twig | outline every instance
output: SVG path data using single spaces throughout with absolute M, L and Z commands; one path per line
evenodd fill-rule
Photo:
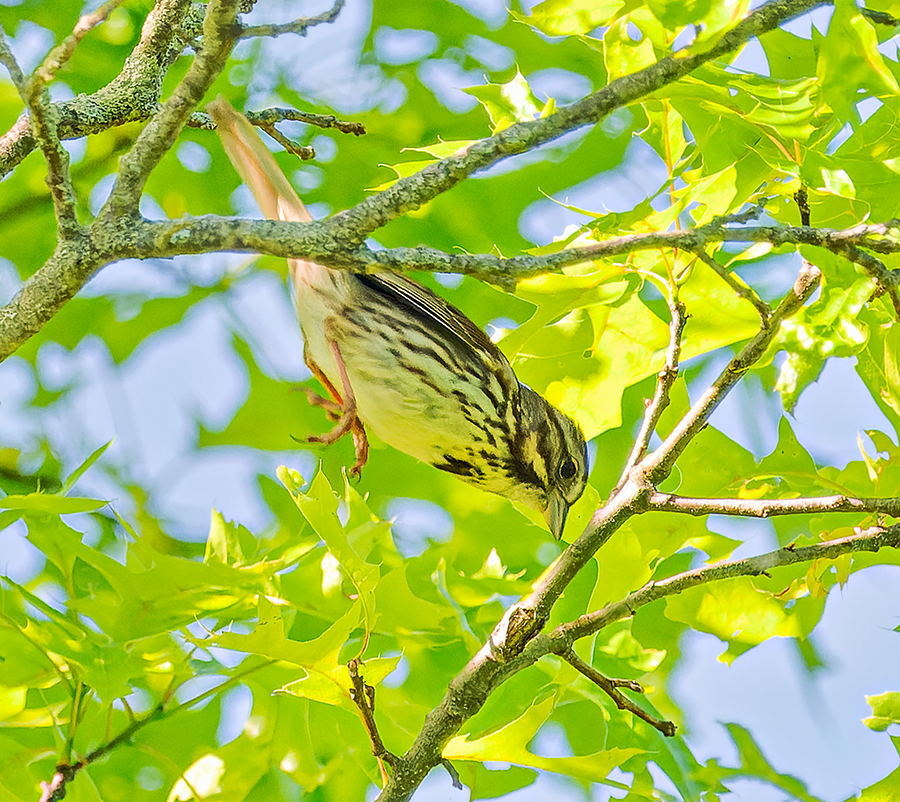
M 2 25 L 0 25 L 0 61 L 7 69 L 13 83 L 16 87 L 20 95 L 24 95 L 26 79 L 13 54 L 10 48 Z
M 808 195 L 806 187 L 802 185 L 794 194 L 794 198 L 800 213 L 801 225 L 808 228 L 811 224 L 810 208 L 808 202 Z
M 866 17 L 875 23 L 891 27 L 896 27 L 900 26 L 900 20 L 886 12 L 873 10 L 864 7 L 859 9 L 860 14 Z
M 51 81 L 62 67 L 68 62 L 78 45 L 87 33 L 99 24 L 106 20 L 115 8 L 122 4 L 125 0 L 107 0 L 107 2 L 100 6 L 95 12 L 81 16 L 75 26 L 72 33 L 60 44 L 53 48 L 35 72 L 35 77 L 41 84 L 45 85 Z
M 358 670 L 362 664 L 359 658 L 352 658 L 347 665 L 351 681 L 350 698 L 356 705 L 370 740 L 373 755 L 378 759 L 383 761 L 393 768 L 399 759 L 385 747 L 378 731 L 374 717 L 375 703 L 375 691 L 373 687 L 365 683 Z
M 315 158 L 315 151 L 313 147 L 299 145 L 295 143 L 276 129 L 274 125 L 270 125 L 262 122 L 259 127 L 280 144 L 289 152 L 303 160 L 309 160 Z
M 710 268 L 741 298 L 751 303 L 757 311 L 761 321 L 761 325 L 765 328 L 768 324 L 768 320 L 772 310 L 770 306 L 761 299 L 753 289 L 737 279 L 703 248 L 699 248 L 693 251 L 694 255 Z
M 22 83 L 14 80 L 31 116 L 31 130 L 40 146 L 48 166 L 47 182 L 53 201 L 60 239 L 71 239 L 81 232 L 76 213 L 77 199 L 71 181 L 68 154 L 62 146 L 58 133 L 58 111 L 50 101 L 47 86 L 55 77 L 60 68 L 70 59 L 72 54 L 86 34 L 105 19 L 124 0 L 109 0 L 96 11 L 80 17 L 71 33 L 62 43 L 51 50 L 29 80 Z
M 295 121 L 309 124 L 322 128 L 332 128 L 344 133 L 353 134 L 358 136 L 366 134 L 365 126 L 361 123 L 341 120 L 332 115 L 315 114 L 294 109 L 274 107 L 257 111 L 248 111 L 242 112 L 251 123 L 258 126 L 271 125 L 285 121 Z M 194 112 L 187 122 L 187 126 L 211 130 L 215 130 L 215 124 L 210 115 L 204 112 Z
M 447 771 L 451 778 L 451 782 L 453 787 L 458 790 L 463 790 L 463 786 L 458 773 L 449 760 L 445 759 L 441 759 L 441 766 Z
M 680 299 L 667 298 L 670 312 L 670 322 L 669 329 L 670 337 L 665 359 L 665 365 L 658 375 L 654 396 L 645 409 L 640 430 L 616 486 L 610 495 L 611 499 L 617 494 L 628 480 L 632 470 L 645 455 L 651 438 L 662 414 L 669 404 L 669 394 L 678 374 L 680 359 L 682 337 L 687 318 L 684 306 Z
M 900 519 L 900 497 L 876 498 L 857 498 L 843 495 L 809 498 L 771 499 L 693 498 L 655 492 L 650 495 L 647 502 L 650 509 L 668 512 L 678 512 L 696 516 L 719 514 L 744 517 L 767 518 L 775 516 L 831 512 L 881 514 Z
M 720 228 L 732 225 L 744 225 L 750 221 L 756 219 L 765 213 L 766 198 L 760 198 L 757 203 L 740 212 L 716 216 L 702 227 L 707 228 Z
M 43 794 L 40 802 L 57 802 L 66 796 L 66 784 L 72 781 L 79 772 L 107 755 L 123 743 L 127 743 L 136 733 L 151 723 L 161 718 L 169 718 L 230 687 L 259 670 L 273 664 L 274 660 L 264 659 L 254 663 L 229 677 L 225 682 L 171 708 L 166 707 L 174 692 L 174 688 L 170 687 L 158 704 L 147 715 L 139 719 L 132 718 L 131 723 L 117 735 L 74 763 L 62 762 L 56 767 L 56 771 L 51 781 L 41 783 Z M 133 715 L 125 703 L 130 717 Z
M 51 781 L 41 783 L 42 794 L 40 802 L 57 802 L 65 797 L 67 792 L 66 785 L 74 779 L 79 771 L 95 762 L 106 755 L 121 744 L 127 742 L 141 729 L 165 713 L 164 703 L 160 702 L 148 715 L 141 719 L 136 720 L 111 740 L 102 745 L 74 764 L 61 764 L 56 767 L 56 771 Z
M 679 422 L 660 447 L 650 456 L 642 467 L 654 483 L 661 481 L 670 473 L 675 462 L 687 445 L 706 423 L 712 413 L 741 377 L 762 357 L 780 329 L 782 321 L 796 313 L 812 295 L 821 281 L 821 273 L 812 265 L 805 262 L 792 288 L 771 315 L 766 326 L 732 359 L 710 387 Z
M 289 33 L 305 36 L 309 28 L 319 24 L 330 23 L 335 20 L 345 4 L 345 0 L 336 0 L 334 6 L 329 10 L 313 17 L 301 17 L 289 23 L 281 24 L 272 24 L 252 26 L 243 26 L 238 38 L 262 37 L 261 36 L 273 37 Z
M 352 134 L 359 136 L 366 134 L 365 126 L 358 122 L 340 120 L 332 115 L 315 114 L 287 108 L 271 108 L 245 114 L 254 125 L 273 124 L 283 121 L 295 121 L 310 124 L 324 129 L 333 128 L 343 133 Z
M 558 654 L 577 670 L 599 687 L 611 698 L 620 710 L 627 710 L 643 720 L 666 736 L 671 738 L 675 735 L 677 728 L 673 722 L 656 718 L 646 712 L 620 692 L 618 687 L 626 687 L 635 692 L 644 693 L 643 689 L 638 683 L 628 680 L 608 678 L 578 656 L 571 647 Z

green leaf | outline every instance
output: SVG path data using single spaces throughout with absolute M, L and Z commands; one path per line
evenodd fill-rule
M 757 589 L 749 578 L 738 578 L 718 582 L 694 589 L 666 598 L 666 616 L 672 620 L 683 622 L 696 629 L 713 634 L 729 644 L 727 651 L 718 658 L 728 664 L 740 654 L 772 637 L 798 637 L 803 635 L 796 618 L 786 610 L 781 602 L 768 593 Z
M 538 776 L 536 771 L 516 766 L 511 766 L 505 769 L 495 768 L 489 768 L 479 763 L 469 761 L 465 761 L 456 766 L 463 784 L 472 790 L 472 801 L 480 799 L 493 799 L 529 786 L 534 783 Z
M 442 752 L 443 758 L 451 760 L 504 761 L 524 766 L 552 771 L 590 782 L 607 782 L 608 773 L 630 758 L 643 753 L 642 749 L 617 747 L 588 755 L 556 758 L 541 757 L 528 751 L 527 746 L 548 717 L 554 706 L 554 701 L 551 697 L 532 705 L 518 718 L 493 733 L 470 740 L 466 735 L 458 735 L 451 739 Z
M 298 507 L 314 530 L 323 538 L 330 553 L 350 578 L 356 588 L 368 631 L 375 625 L 375 588 L 379 580 L 380 573 L 377 565 L 371 564 L 365 560 L 375 540 L 389 536 L 389 523 L 379 520 L 370 513 L 358 493 L 345 481 L 345 501 L 352 514 L 345 530 L 338 517 L 338 499 L 324 475 L 320 472 L 314 477 L 307 492 L 301 492 L 285 467 L 279 470 L 279 477 L 291 493 Z
M 350 692 L 352 682 L 346 665 L 338 665 L 328 671 L 307 671 L 306 676 L 285 686 L 279 692 L 298 697 L 310 699 L 330 705 L 342 708 L 355 715 L 359 713 L 355 702 L 351 701 Z M 395 669 L 400 659 L 398 655 L 392 658 L 372 658 L 361 664 L 359 671 L 364 683 L 376 689 L 383 679 Z
M 308 669 L 331 669 L 336 666 L 339 652 L 360 621 L 360 605 L 355 604 L 320 636 L 310 641 L 296 641 L 285 637 L 285 626 L 281 611 L 278 606 L 261 594 L 258 600 L 258 623 L 253 632 L 245 635 L 232 632 L 223 632 L 212 636 L 211 640 L 220 647 L 262 656 L 274 660 L 284 661 Z M 205 644 L 205 640 L 196 642 Z
M 900 723 L 900 692 L 886 692 L 878 695 L 866 696 L 866 701 L 872 709 L 872 716 L 863 719 L 863 723 L 871 729 L 880 732 L 884 731 L 893 724 Z
M 114 440 L 111 440 L 97 449 L 78 467 L 72 473 L 66 480 L 60 492 L 61 495 L 67 495 L 77 481 L 105 452 L 112 444 Z
M 803 783 L 793 776 L 777 772 L 766 759 L 753 740 L 748 730 L 736 724 L 728 723 L 727 727 L 729 734 L 738 750 L 741 768 L 733 773 L 738 776 L 759 778 L 788 793 L 799 802 L 821 802 L 816 798 L 810 795 Z
M 33 493 L 24 496 L 10 495 L 0 499 L 0 509 L 18 510 L 26 513 L 56 515 L 95 511 L 109 503 L 105 500 L 82 498 L 75 498 L 39 493 Z
M 861 99 L 858 90 L 864 87 L 872 96 L 897 95 L 900 88 L 879 51 L 877 38 L 870 22 L 861 15 L 857 6 L 852 0 L 837 0 L 826 37 L 820 46 L 817 76 L 822 87 L 822 99 L 834 110 L 840 120 L 845 121 L 852 117 L 857 102 Z
M 654 16 L 668 28 L 675 29 L 698 22 L 707 15 L 712 4 L 712 0 L 649 0 L 648 5 Z
M 820 297 L 815 303 L 800 310 L 798 314 L 784 321 L 774 347 L 785 350 L 787 357 L 781 369 L 776 388 L 780 392 L 786 411 L 792 411 L 802 391 L 819 377 L 826 361 L 832 357 L 846 357 L 855 355 L 865 346 L 869 336 L 867 326 L 860 321 L 860 311 L 872 296 L 875 288 L 874 280 L 868 277 L 859 277 L 848 287 L 842 286 L 840 281 L 831 282 L 826 278 Z
M 900 325 L 891 325 L 884 336 L 884 386 L 882 397 L 899 416 L 900 414 Z
M 900 766 L 886 777 L 862 790 L 862 792 L 857 799 L 861 802 L 896 802 L 898 795 L 897 789 L 900 787 Z M 900 737 L 891 736 L 892 744 L 899 754 L 900 752 Z
M 553 36 L 579 34 L 587 34 L 599 26 L 608 23 L 625 3 L 621 0 L 607 0 L 600 2 L 593 0 L 544 0 L 532 8 L 529 16 L 515 16 L 521 21 L 536 27 L 544 33 Z
M 241 544 L 241 533 L 249 534 L 244 528 L 232 523 L 226 522 L 223 517 L 217 510 L 213 509 L 209 535 L 207 539 L 204 563 L 216 562 L 225 565 L 241 565 L 245 559 Z
M 519 121 L 534 119 L 542 115 L 546 105 L 534 96 L 526 79 L 517 69 L 515 76 L 509 81 L 503 84 L 490 83 L 482 86 L 472 87 L 462 90 L 478 99 L 489 115 L 492 126 L 492 133 L 496 133 Z

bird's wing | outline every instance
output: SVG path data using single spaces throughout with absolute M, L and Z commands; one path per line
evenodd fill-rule
M 508 366 L 508 362 L 500 350 L 481 329 L 462 312 L 428 288 L 403 274 L 390 272 L 381 272 L 370 274 L 357 274 L 356 278 L 366 286 L 402 305 L 413 314 L 428 323 L 435 324 L 465 349 L 476 354 L 487 353 L 493 360 Z

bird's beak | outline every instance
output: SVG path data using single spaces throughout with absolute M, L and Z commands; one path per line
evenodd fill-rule
M 556 540 L 560 539 L 563 532 L 569 506 L 567 502 L 561 494 L 556 491 L 554 491 L 549 494 L 548 505 L 544 512 L 544 516 L 550 530 Z

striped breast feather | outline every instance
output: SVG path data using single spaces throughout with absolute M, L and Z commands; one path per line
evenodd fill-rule
M 398 304 L 423 322 L 434 326 L 448 338 L 448 344 L 454 344 L 471 356 L 482 359 L 486 356 L 497 365 L 502 365 L 511 371 L 508 361 L 501 351 L 478 326 L 459 310 L 428 288 L 403 274 L 388 272 L 370 274 L 352 274 L 367 288 L 383 296 L 390 302 Z

